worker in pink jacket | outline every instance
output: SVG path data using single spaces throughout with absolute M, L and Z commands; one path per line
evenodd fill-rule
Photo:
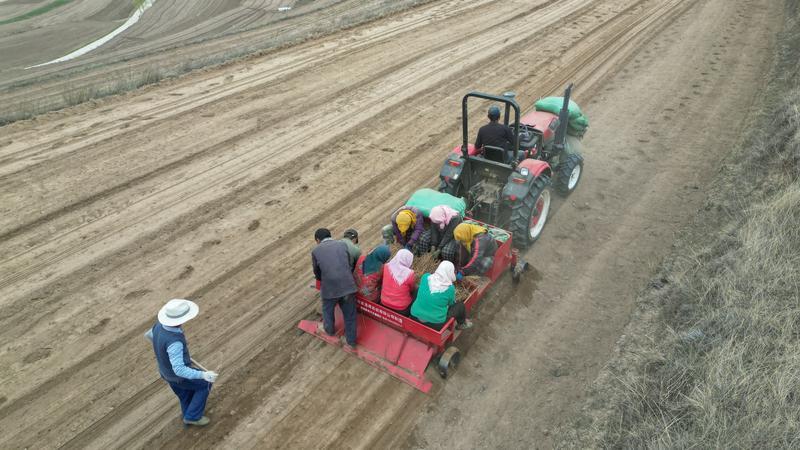
M 408 316 L 410 308 L 417 291 L 417 282 L 415 273 L 411 268 L 413 260 L 413 254 L 408 249 L 401 249 L 397 253 L 384 267 L 381 295 L 381 305 L 398 312 L 403 315 Z

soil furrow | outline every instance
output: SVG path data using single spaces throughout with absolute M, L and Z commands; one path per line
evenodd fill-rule
M 105 221 L 92 222 L 82 229 L 83 234 L 78 241 L 80 245 L 65 250 L 62 242 L 56 241 L 44 244 L 31 250 L 29 254 L 38 256 L 27 264 L 23 263 L 22 270 L 10 271 L 9 275 L 0 280 L 0 290 L 11 289 L 13 285 L 45 266 L 80 253 L 92 245 L 108 239 L 124 230 L 129 230 L 146 223 L 150 228 L 158 225 L 157 217 L 169 218 L 169 205 L 180 205 L 186 209 L 198 206 L 187 201 L 191 199 L 199 199 L 201 194 L 218 196 L 213 193 L 227 190 L 223 184 L 233 176 L 249 176 L 259 170 L 257 166 L 270 160 L 276 154 L 258 155 L 247 153 L 242 157 L 232 160 L 231 165 L 218 164 L 209 169 L 202 170 L 203 179 L 189 178 L 184 182 L 168 185 L 169 195 L 148 196 L 148 203 L 140 205 L 136 204 L 123 211 L 125 215 L 115 214 L 112 220 L 120 225 L 115 228 L 93 236 L 94 231 L 102 227 L 109 228 Z M 391 86 L 391 90 L 378 89 L 366 96 L 358 96 L 356 101 L 362 103 L 358 111 L 347 119 L 351 127 L 366 122 L 379 112 L 399 103 L 414 94 L 413 87 L 434 75 L 441 76 L 441 70 L 437 71 L 437 66 L 429 66 L 429 74 L 415 73 L 416 80 L 397 85 L 392 79 L 382 81 L 383 86 Z M 345 133 L 347 128 L 341 120 L 335 121 L 336 115 L 319 112 L 317 116 L 330 118 L 327 124 L 322 121 L 316 130 L 320 135 L 325 136 L 317 145 L 310 145 L 306 148 L 314 148 L 335 138 L 334 129 L 343 130 L 339 133 Z M 483 48 L 490 52 L 492 42 L 510 39 L 501 35 L 488 42 L 482 43 Z M 447 67 L 451 73 L 457 73 L 459 66 L 449 66 L 440 62 L 440 68 Z M 339 104 L 325 105 L 334 111 L 339 110 Z M 386 97 L 377 96 L 379 91 L 393 100 L 387 104 Z M 401 78 L 402 74 L 393 74 L 394 79 Z M 287 145 L 275 145 L 280 148 L 287 148 Z M 413 68 L 407 68 L 406 72 L 414 72 Z M 59 249 L 55 252 L 51 249 L 57 245 Z M 34 284 L 29 280 L 27 284 L 33 288 Z M 118 246 L 124 242 L 118 242 L 111 245 Z M 568 3 L 565 8 L 575 6 Z M 134 220 L 125 218 L 133 215 Z M 148 212 L 144 214 L 138 213 L 143 210 Z M 559 10 L 551 12 L 554 16 Z M 77 237 L 75 232 L 69 234 Z M 282 162 L 286 159 L 282 154 Z

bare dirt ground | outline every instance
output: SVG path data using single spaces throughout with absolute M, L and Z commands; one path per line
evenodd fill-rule
M 720 158 L 739 136 L 747 110 L 763 83 L 783 9 L 771 0 L 451 1 L 437 2 L 330 37 L 118 97 L 0 128 L 0 341 L 0 447 L 218 446 L 227 447 L 550 447 L 550 430 L 571 414 L 609 354 L 627 320 L 635 296 L 680 229 L 703 204 L 703 190 Z M 593 122 L 584 144 L 587 167 L 579 192 L 557 205 L 542 239 L 526 256 L 536 269 L 521 287 L 501 282 L 476 314 L 476 327 L 458 343 L 466 357 L 459 370 L 428 397 L 353 358 L 293 329 L 298 320 L 311 315 L 309 253 L 315 227 L 359 228 L 368 247 L 375 243 L 390 211 L 416 188 L 433 184 L 443 157 L 458 139 L 460 97 L 466 90 L 517 91 L 521 105 L 560 90 L 569 81 L 577 82 L 577 98 Z M 157 375 L 152 352 L 141 337 L 165 299 L 186 297 L 200 302 L 202 315 L 186 327 L 194 357 L 221 373 L 208 404 L 213 423 L 204 430 L 182 430 L 175 398 Z
M 135 9 L 133 1 L 107 0 L 83 0 L 70 2 L 37 16 L 0 26 L 0 48 L 4 48 L 4 57 L 0 62 L 0 71 L 7 82 L 88 64 L 97 65 L 149 54 L 180 44 L 185 45 L 268 25 L 328 9 L 341 14 L 343 7 L 355 7 L 348 1 L 325 0 L 313 2 L 298 0 L 200 0 L 187 7 L 185 2 L 174 0 L 156 0 L 135 26 L 86 57 L 69 64 L 30 70 L 24 68 L 60 57 L 105 35 L 125 22 Z M 0 20 L 6 20 L 48 4 L 50 1 L 0 2 Z M 288 11 L 278 11 L 279 6 L 293 8 Z M 326 18 L 327 13 L 316 16 L 317 20 Z
M 277 48 L 358 24 L 429 1 L 425 0 L 204 0 L 191 2 L 191 6 L 180 0 L 157 0 L 142 16 L 138 22 L 107 43 L 83 56 L 61 63 L 32 67 L 59 58 L 104 36 L 121 25 L 133 12 L 132 0 L 83 0 L 70 2 L 39 16 L 0 26 L 0 46 L 3 50 L 0 60 L 0 122 L 77 104 L 76 99 L 93 98 L 104 92 L 116 93 L 140 86 L 154 77 L 181 74 L 193 68 L 217 65 L 240 56 Z M 15 3 L 0 3 L 0 21 L 31 10 L 49 2 Z M 287 11 L 277 11 L 280 6 L 292 7 Z

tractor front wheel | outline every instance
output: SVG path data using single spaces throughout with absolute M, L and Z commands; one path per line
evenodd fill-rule
M 582 175 L 583 166 L 584 162 L 583 158 L 580 154 L 575 153 L 566 155 L 556 168 L 557 176 L 554 185 L 557 192 L 563 196 L 567 196 L 573 192 L 577 187 Z
M 460 361 L 461 357 L 459 349 L 454 346 L 449 346 L 442 354 L 439 359 L 438 366 L 438 372 L 442 378 L 446 379 L 451 371 L 456 369 Z
M 549 177 L 543 175 L 536 179 L 533 183 L 529 192 L 523 199 L 512 206 L 511 222 L 510 231 L 512 232 L 515 245 L 519 248 L 525 249 L 531 245 L 540 237 L 547 220 L 551 203 L 550 182 Z

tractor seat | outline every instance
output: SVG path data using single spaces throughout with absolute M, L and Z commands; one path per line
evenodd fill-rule
M 520 147 L 525 149 L 532 148 L 536 144 L 536 140 L 537 136 L 536 134 L 528 130 L 524 130 L 520 129 Z
M 489 160 L 504 164 L 508 164 L 507 157 L 507 151 L 500 147 L 485 145 L 483 149 L 484 158 Z

